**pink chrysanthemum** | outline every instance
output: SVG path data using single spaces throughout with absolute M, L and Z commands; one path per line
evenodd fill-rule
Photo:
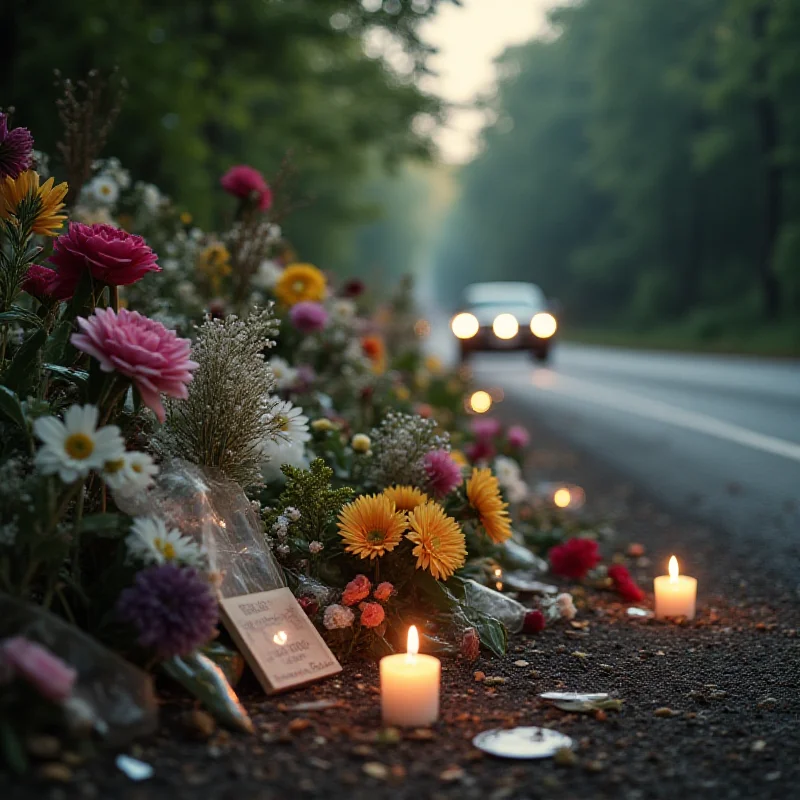
M 257 170 L 247 165 L 237 165 L 229 169 L 222 177 L 220 181 L 222 188 L 230 194 L 241 199 L 248 199 L 256 201 L 260 210 L 264 211 L 269 209 L 272 204 L 272 192 L 261 173 Z
M 501 430 L 501 424 L 497 419 L 485 417 L 477 417 L 472 420 L 470 427 L 473 433 L 477 438 L 483 440 L 490 439 L 498 435 Z
M 109 308 L 96 310 L 89 319 L 77 318 L 82 333 L 73 334 L 71 341 L 74 346 L 97 359 L 104 372 L 114 371 L 131 378 L 142 399 L 162 423 L 165 418 L 165 412 L 160 395 L 184 399 L 188 396 L 187 384 L 192 380 L 192 373 L 199 365 L 190 359 L 190 340 L 181 338 L 158 322 L 123 308 L 118 314 Z
M 19 127 L 8 131 L 8 116 L 0 112 L 0 179 L 6 176 L 16 179 L 21 173 L 29 169 L 32 165 L 33 139 L 28 128 Z
M 289 313 L 290 319 L 294 327 L 298 330 L 304 333 L 311 333 L 323 330 L 328 321 L 328 313 L 323 306 L 319 303 L 311 301 L 302 301 L 293 305 Z
M 523 426 L 515 425 L 509 428 L 507 432 L 507 441 L 510 446 L 516 448 L 523 448 L 528 446 L 530 440 L 530 436 L 527 430 Z
M 156 255 L 143 238 L 106 224 L 85 225 L 81 223 L 71 223 L 67 233 L 61 235 L 54 241 L 54 251 L 49 260 L 59 270 L 52 284 L 52 292 L 63 299 L 71 297 L 84 273 L 88 271 L 95 280 L 112 286 L 129 285 L 138 281 L 148 273 L 160 271 Z
M 463 482 L 461 468 L 447 450 L 434 450 L 424 455 L 423 464 L 428 480 L 428 487 L 433 494 L 440 498 L 448 494 Z

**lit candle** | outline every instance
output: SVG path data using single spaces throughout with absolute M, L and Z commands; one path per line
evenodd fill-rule
M 654 581 L 655 597 L 655 618 L 676 617 L 685 617 L 692 620 L 695 615 L 697 584 L 697 579 L 679 574 L 679 569 L 676 557 L 672 556 L 669 562 L 669 575 L 656 577 Z
M 415 727 L 429 725 L 437 721 L 439 709 L 439 694 L 441 665 L 439 659 L 432 656 L 419 654 L 419 637 L 415 626 L 411 626 L 408 633 L 407 653 L 388 656 L 380 660 L 381 701 L 383 722 L 387 725 Z

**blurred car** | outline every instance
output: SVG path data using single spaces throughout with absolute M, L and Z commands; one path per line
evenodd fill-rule
M 534 284 L 519 282 L 488 282 L 468 285 L 464 292 L 464 301 L 459 312 L 451 319 L 451 330 L 459 341 L 461 358 L 465 360 L 471 352 L 496 350 L 503 351 L 526 350 L 538 361 L 543 363 L 548 360 L 558 323 L 540 288 Z

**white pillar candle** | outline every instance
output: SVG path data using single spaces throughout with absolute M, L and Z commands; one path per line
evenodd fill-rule
M 383 723 L 387 725 L 416 727 L 429 725 L 437 721 L 439 710 L 439 698 L 441 665 L 439 659 L 432 656 L 419 654 L 419 637 L 415 627 L 411 626 L 408 635 L 408 653 L 383 657 L 380 662 L 381 702 Z
M 655 618 L 676 617 L 685 617 L 692 620 L 695 616 L 697 584 L 697 580 L 692 577 L 680 575 L 677 559 L 673 555 L 669 562 L 669 575 L 654 578 L 655 602 Z

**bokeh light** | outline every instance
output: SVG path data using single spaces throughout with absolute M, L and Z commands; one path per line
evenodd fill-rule
M 514 338 L 517 334 L 519 330 L 519 324 L 516 318 L 511 313 L 504 313 L 497 316 L 493 323 L 493 332 L 499 339 L 508 340 Z
M 474 337 L 478 332 L 480 326 L 477 318 L 473 315 L 466 312 L 456 314 L 451 323 L 451 328 L 455 336 L 461 339 L 466 339 Z
M 557 329 L 557 323 L 555 317 L 549 313 L 544 312 L 535 314 L 530 323 L 531 332 L 539 338 L 549 338 L 553 336 Z
M 478 390 L 471 395 L 469 402 L 469 407 L 476 413 L 482 414 L 488 411 L 491 407 L 493 402 L 491 396 L 488 392 L 482 390 Z

